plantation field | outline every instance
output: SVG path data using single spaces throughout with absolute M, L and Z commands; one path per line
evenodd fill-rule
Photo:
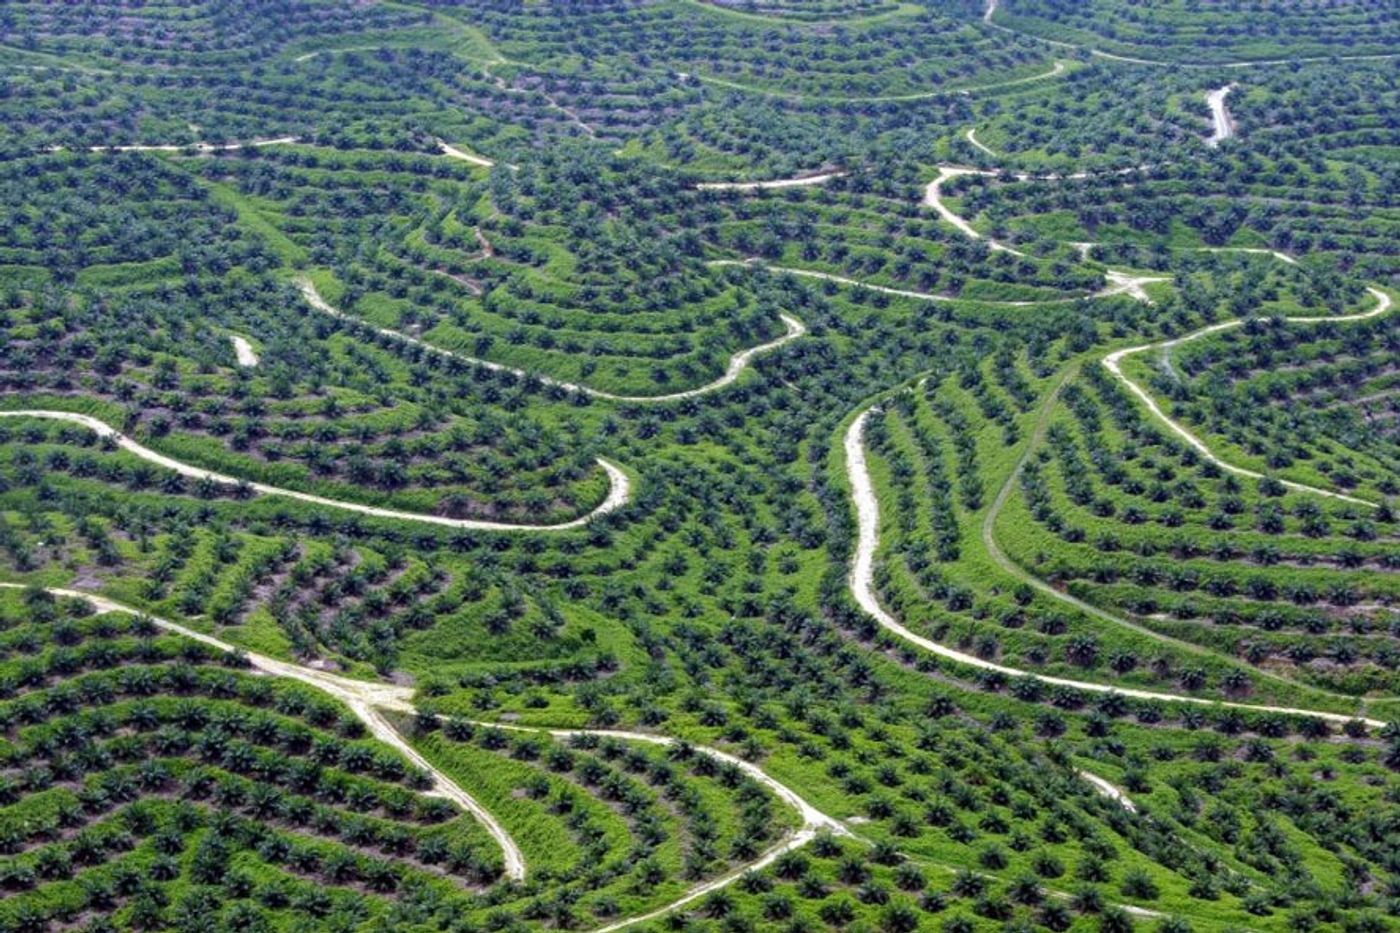
M 1400 924 L 1400 343 L 1400 147 L 1394 11 L 1385 2 L 734 0 L 307 0 L 53 4 L 0 2 L 0 930 L 755 931 L 858 933 L 1385 931 Z

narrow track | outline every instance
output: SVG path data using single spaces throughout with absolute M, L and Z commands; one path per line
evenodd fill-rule
M 930 207 L 945 221 L 971 239 L 985 239 L 969 222 L 946 206 L 942 201 L 941 188 L 944 183 L 955 178 L 968 175 L 995 176 L 995 172 L 973 168 L 950 166 L 940 166 L 939 175 L 926 186 L 923 202 L 924 206 Z M 1005 252 L 1025 259 L 1027 254 L 987 237 L 987 242 L 992 250 Z
M 1067 295 L 1062 297 L 1033 300 L 994 300 L 952 296 L 895 288 L 810 269 L 770 265 L 756 259 L 743 260 L 713 260 L 708 263 L 711 267 L 763 268 L 773 273 L 815 279 L 894 296 L 935 303 L 964 303 L 986 306 L 1027 308 L 1073 302 L 1085 298 L 1108 297 L 1125 294 L 1148 303 L 1153 301 L 1142 288 L 1146 285 L 1171 281 L 1170 277 L 1154 276 L 1137 276 L 1114 270 L 1107 271 L 1105 287 L 1096 292 Z
M 998 154 L 989 147 L 976 139 L 975 134 L 975 128 L 970 128 L 965 132 L 965 137 L 968 143 L 992 158 L 997 158 Z
M 148 152 L 177 153 L 189 151 L 204 153 L 225 152 L 299 143 L 300 137 L 295 136 L 283 136 L 283 137 L 217 144 L 205 142 L 193 142 L 185 144 L 137 144 L 92 146 L 75 149 L 69 147 L 57 146 L 47 147 L 46 152 L 67 152 L 71 151 L 97 153 Z
M 871 409 L 867 409 L 855 417 L 845 434 L 844 447 L 847 475 L 857 516 L 858 536 L 848 578 L 850 591 L 857 604 L 884 629 L 899 638 L 926 651 L 964 665 L 1013 677 L 1029 676 L 1049 685 L 1064 686 L 1092 693 L 1112 693 L 1133 698 L 1262 712 L 1310 716 L 1337 723 L 1359 720 L 1374 728 L 1383 727 L 1383 722 L 1351 715 L 1300 708 L 1233 702 L 1050 676 L 989 661 L 924 637 L 907 628 L 881 606 L 874 587 L 874 559 L 879 543 L 879 506 L 867 465 L 863 441 L 864 427 Z M 1060 594 L 1077 606 L 1094 609 L 1065 594 Z M 1059 592 L 1038 580 L 1042 589 Z
M 135 615 L 148 619 L 156 626 L 228 653 L 243 655 L 256 670 L 269 675 L 293 679 L 319 689 L 349 707 L 377 739 L 394 748 L 411 763 L 434 777 L 434 793 L 454 802 L 479 820 L 503 851 L 505 876 L 512 881 L 524 881 L 527 869 L 523 854 L 509 833 L 481 804 L 417 751 L 402 736 L 383 712 L 414 713 L 413 688 L 356 680 L 247 651 L 187 627 L 100 596 L 77 590 L 47 587 L 46 591 L 57 597 L 84 600 L 100 612 Z M 784 853 L 803 846 L 824 832 L 840 837 L 856 838 L 843 822 L 817 808 L 789 786 L 776 779 L 751 762 L 717 748 L 689 743 L 694 751 L 733 766 L 774 794 L 801 817 L 801 826 L 752 861 L 690 888 L 680 898 L 652 911 L 600 927 L 594 933 L 607 933 L 657 919 L 732 883 L 748 873 L 765 868 Z M 621 730 L 555 729 L 466 720 L 474 725 L 524 733 L 543 734 L 563 740 L 586 736 L 672 747 L 682 742 L 674 737 Z M 0 589 L 27 590 L 24 584 L 0 582 Z
M 1265 474 L 1227 462 L 1215 454 L 1203 440 L 1165 413 L 1150 393 L 1122 371 L 1121 364 L 1126 357 L 1149 352 L 1169 352 L 1175 347 L 1215 334 L 1241 327 L 1246 323 L 1243 319 L 1236 319 L 1205 327 L 1179 338 L 1117 350 L 1103 358 L 1103 365 L 1143 403 L 1151 414 L 1205 457 L 1231 473 L 1249 478 L 1262 479 Z M 1363 321 L 1385 314 L 1393 305 L 1390 295 L 1372 286 L 1368 290 L 1378 303 L 1371 311 L 1350 315 L 1315 317 L 1283 317 L 1283 322 L 1291 324 L 1341 323 Z M 1374 508 L 1375 502 L 1335 491 L 1288 480 L 1280 480 L 1287 488 Z
M 740 191 L 747 192 L 759 190 L 774 190 L 823 184 L 837 178 L 845 177 L 848 173 L 844 171 L 830 171 L 821 173 L 802 175 L 784 179 L 744 182 L 705 182 L 694 185 L 697 190 L 718 191 Z
M 1172 67 L 1201 70 L 1221 68 L 1235 69 L 1257 67 L 1281 66 L 1338 61 L 1387 61 L 1400 58 L 1400 53 L 1370 54 L 1343 56 L 1330 55 L 1275 59 L 1241 60 L 1220 63 L 1171 61 L 1128 56 L 1104 51 L 1095 47 L 1043 37 L 1035 33 L 1023 32 L 994 22 L 994 16 L 1000 6 L 999 0 L 988 0 L 981 21 L 989 27 L 1008 34 L 1032 39 L 1057 48 L 1081 50 L 1095 57 L 1124 63 L 1160 67 Z
M 698 388 L 657 396 L 630 396 L 610 393 L 448 350 L 395 330 L 375 326 L 345 313 L 326 302 L 309 279 L 297 278 L 296 283 L 310 305 L 319 311 L 339 319 L 372 327 L 377 334 L 447 357 L 453 358 L 497 372 L 507 372 L 521 378 L 532 378 L 546 384 L 602 400 L 632 403 L 657 403 L 675 401 L 704 395 L 734 383 L 758 356 L 771 352 L 804 335 L 808 330 L 800 320 L 785 314 L 780 316 L 787 328 L 787 333 L 777 339 L 733 354 L 725 373 L 717 379 Z
M 1235 135 L 1235 125 L 1226 105 L 1226 97 L 1234 89 L 1234 85 L 1230 84 L 1207 93 L 1207 103 L 1210 109 L 1214 128 L 1212 136 L 1207 140 L 1207 144 L 1213 148 L 1218 146 L 1222 141 L 1231 138 Z
M 97 595 L 75 590 L 46 587 L 47 592 L 58 597 L 85 600 L 100 612 L 136 615 L 148 619 L 157 627 L 197 641 L 222 651 L 243 655 L 254 668 L 266 674 L 296 680 L 321 690 L 347 705 L 375 736 L 433 777 L 435 794 L 456 803 L 478 820 L 502 849 L 504 874 L 515 882 L 525 878 L 526 868 L 523 855 L 511 836 L 491 814 L 447 775 L 424 759 L 376 710 L 381 707 L 402 711 L 412 711 L 410 688 L 359 681 L 247 651 L 179 624 Z M 27 589 L 21 584 L 0 582 L 0 589 Z
M 552 525 L 516 524 L 474 519 L 463 519 L 371 506 L 258 483 L 246 483 L 247 488 L 262 495 L 284 497 L 316 505 L 383 518 L 425 523 L 454 528 L 510 532 L 537 532 L 560 531 L 584 527 L 594 518 L 620 508 L 630 501 L 630 480 L 620 467 L 599 457 L 597 461 L 609 478 L 610 490 L 604 501 L 588 514 L 572 520 Z M 196 480 L 207 479 L 221 484 L 234 485 L 245 484 L 244 480 L 191 465 L 153 451 L 97 418 L 79 413 L 49 410 L 0 410 L 0 417 L 22 417 L 55 420 L 78 424 L 92 431 L 102 438 L 111 438 L 122 449 L 142 459 Z
M 240 367 L 247 368 L 257 367 L 259 363 L 259 358 L 249 341 L 244 337 L 233 334 L 230 338 L 234 349 L 237 362 Z
M 1078 776 L 1090 784 L 1100 794 L 1118 803 L 1127 811 L 1131 813 L 1137 813 L 1137 808 L 1133 801 L 1118 787 L 1105 779 L 1088 771 L 1080 769 L 1076 772 Z

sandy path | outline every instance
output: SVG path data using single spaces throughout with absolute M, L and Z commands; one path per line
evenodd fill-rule
M 413 688 L 350 679 L 335 674 L 253 653 L 166 619 L 157 617 L 101 596 L 71 589 L 45 588 L 54 596 L 84 600 L 103 613 L 120 613 L 143 616 L 162 629 L 190 638 L 225 652 L 244 655 L 255 669 L 267 674 L 293 679 L 319 689 L 346 704 L 376 738 L 394 748 L 415 766 L 434 776 L 436 794 L 454 801 L 480 820 L 503 850 L 506 877 L 522 881 L 527 873 L 523 855 L 513 839 L 485 808 L 410 746 L 381 711 L 413 713 Z M 735 767 L 766 788 L 800 815 L 802 826 L 754 860 L 687 891 L 681 898 L 645 915 L 618 921 L 595 932 L 612 931 L 660 917 L 731 883 L 748 872 L 763 869 L 783 853 L 802 846 L 823 831 L 842 837 L 854 836 L 841 821 L 818 809 L 801 795 L 753 763 L 720 749 L 691 743 L 690 749 Z M 589 736 L 670 747 L 681 743 L 669 736 L 619 730 L 551 729 L 466 720 L 474 725 L 518 732 L 546 734 L 560 740 Z M 19 590 L 28 588 L 24 584 L 0 583 L 0 588 Z
M 1356 716 L 1297 708 L 1239 703 L 1049 676 L 992 662 L 933 641 L 908 629 L 880 605 L 873 583 L 875 553 L 879 543 L 879 508 L 867 464 L 863 442 L 864 427 L 871 408 L 855 417 L 845 435 L 844 448 L 847 475 L 858 520 L 858 536 L 849 576 L 850 589 L 857 604 L 883 628 L 903 640 L 933 654 L 975 668 L 997 672 L 1010 677 L 1030 676 L 1043 683 L 1097 693 L 1110 693 L 1141 699 L 1307 716 L 1340 723 L 1358 719 L 1377 729 L 1385 723 Z
M 103 597 L 70 589 L 46 588 L 49 593 L 61 597 L 85 600 L 102 613 L 120 613 L 143 616 L 159 627 L 226 652 L 244 655 L 255 669 L 267 674 L 296 680 L 321 690 L 348 706 L 376 738 L 393 748 L 414 765 L 433 776 L 435 795 L 451 800 L 478 819 L 502 849 L 505 876 L 513 880 L 524 880 L 525 866 L 523 856 L 515 842 L 489 812 L 444 773 L 433 766 L 410 746 L 375 708 L 380 707 L 412 712 L 412 688 L 358 681 L 247 651 L 208 635 Z M 5 589 L 26 589 L 22 584 L 0 583 Z
M 1207 144 L 1212 147 L 1218 146 L 1223 140 L 1231 138 L 1236 134 L 1233 120 L 1226 106 L 1226 97 L 1235 86 L 1231 84 L 1207 93 L 1207 102 L 1211 111 L 1214 128 L 1212 136 L 1207 140 Z
M 200 142 L 184 144 L 148 144 L 93 146 L 75 150 L 60 146 L 47 147 L 46 152 L 82 151 L 96 153 L 103 152 L 147 152 L 178 153 L 191 150 L 202 153 L 233 151 L 242 149 L 297 144 L 302 138 L 294 135 L 274 138 L 219 144 Z M 444 155 L 482 167 L 491 168 L 498 164 L 494 160 L 465 151 L 438 138 L 439 149 Z M 510 171 L 518 171 L 518 165 L 504 164 Z
M 796 318 L 783 314 L 781 318 L 788 329 L 786 334 L 772 341 L 732 354 L 725 375 L 701 387 L 660 396 L 628 396 L 609 393 L 458 353 L 439 347 L 398 331 L 372 326 L 377 333 L 395 340 L 413 345 L 443 356 L 454 358 L 498 372 L 507 372 L 522 378 L 534 378 L 543 383 L 603 400 L 633 403 L 655 403 L 679 400 L 704 395 L 734 383 L 757 356 L 773 351 L 806 333 L 806 326 Z M 309 303 L 318 310 L 337 318 L 359 324 L 367 323 L 342 312 L 326 302 L 309 279 L 299 278 L 296 283 Z
M 797 176 L 792 178 L 751 182 L 713 182 L 697 183 L 694 187 L 698 190 L 733 191 L 747 191 L 781 189 L 823 184 L 836 178 L 845 177 L 848 173 L 844 171 L 833 171 L 822 173 Z
M 438 143 L 443 154 L 481 167 L 491 168 L 495 166 L 496 162 L 488 158 L 470 153 L 449 144 L 439 138 Z
M 1262 248 L 1228 247 L 1201 247 L 1192 249 L 1194 251 L 1216 253 L 1239 253 L 1263 255 L 1268 255 L 1290 265 L 1298 265 L 1298 259 L 1284 252 Z
M 684 81 L 693 79 L 702 83 L 746 93 L 787 100 L 820 103 L 846 104 L 857 103 L 891 103 L 912 102 L 958 94 L 968 95 L 974 93 L 1031 83 L 1059 76 L 1066 71 L 1066 62 L 1056 60 L 1047 72 L 977 85 L 942 88 L 938 90 L 915 92 L 905 94 L 841 97 L 780 90 L 749 85 L 708 75 L 695 75 L 685 72 L 673 72 L 674 76 Z
M 473 235 L 481 250 L 481 256 L 485 258 L 491 258 L 495 256 L 495 247 L 485 235 L 478 225 L 473 228 Z
M 1014 36 L 1034 40 L 1053 47 L 1075 50 L 1083 50 L 1096 57 L 1125 63 L 1161 67 L 1174 67 L 1201 70 L 1224 68 L 1234 69 L 1256 67 L 1281 66 L 1338 61 L 1387 61 L 1400 58 L 1400 53 L 1390 53 L 1341 56 L 1333 55 L 1278 59 L 1249 60 L 1218 63 L 1170 61 L 1127 56 L 1104 51 L 1094 47 L 1066 41 L 1047 38 L 1038 34 L 1023 32 L 992 21 L 1000 0 L 989 0 L 981 20 L 992 28 Z
M 1106 297 L 1116 295 L 1125 294 L 1144 303 L 1152 304 L 1153 300 L 1145 290 L 1144 286 L 1149 284 L 1169 282 L 1172 278 L 1161 276 L 1134 276 L 1130 274 L 1109 269 L 1105 274 L 1109 284 L 1106 288 L 1097 293 L 1095 297 Z
M 975 128 L 969 128 L 966 132 L 965 137 L 970 144 L 991 157 L 996 158 L 998 154 L 987 146 L 980 142 L 975 137 Z
M 994 176 L 994 172 L 985 170 L 950 166 L 940 166 L 939 175 L 927 185 L 922 204 L 934 209 L 944 221 L 952 225 L 965 235 L 973 239 L 983 239 L 982 234 L 975 230 L 968 221 L 948 208 L 941 200 L 941 188 L 944 182 L 962 176 L 971 175 Z M 1025 253 L 988 238 L 988 244 L 991 249 L 1008 253 L 1020 257 L 1026 257 Z
M 1024 307 L 1054 302 L 1049 300 L 1037 301 L 983 301 L 901 289 L 874 284 L 820 271 L 781 266 L 768 265 L 757 260 L 714 260 L 706 263 L 712 267 L 763 268 L 774 273 L 834 282 L 838 284 L 896 296 L 937 303 L 966 301 L 989 305 Z M 1066 297 L 1065 301 L 1074 300 Z
M 723 875 L 692 888 L 675 901 L 638 916 L 621 920 L 593 929 L 590 933 L 609 933 L 660 919 L 716 891 L 732 884 L 752 872 L 761 871 L 784 854 L 805 845 L 815 838 L 818 831 L 804 827 L 787 836 L 783 841 L 768 850 L 756 860 L 738 867 Z
M 54 152 L 76 151 L 97 153 L 102 152 L 165 152 L 176 153 L 192 150 L 198 152 L 207 153 L 273 146 L 296 144 L 300 138 L 293 135 L 275 138 L 220 144 L 197 142 L 185 144 L 116 145 L 94 146 L 73 150 L 68 147 L 58 146 L 48 147 L 45 151 Z
M 737 768 L 771 792 L 799 814 L 803 825 L 755 859 L 715 878 L 692 887 L 676 900 L 645 914 L 623 919 L 595 929 L 592 933 L 608 933 L 658 919 L 738 880 L 746 874 L 766 867 L 783 854 L 806 844 L 823 831 L 839 837 L 856 838 L 843 822 L 820 810 L 791 788 L 769 775 L 756 765 L 740 757 L 712 747 L 690 743 L 689 747 L 696 752 Z M 661 735 L 620 730 L 554 729 L 465 720 L 473 725 L 518 732 L 547 734 L 556 739 L 566 740 L 582 736 L 609 738 L 668 747 L 680 744 L 676 738 Z
M 1075 772 L 1078 776 L 1089 783 L 1102 795 L 1117 802 L 1127 811 L 1133 813 L 1137 813 L 1137 807 L 1122 790 L 1105 779 L 1088 771 L 1080 769 Z
M 1172 281 L 1168 276 L 1135 276 L 1122 272 L 1110 270 L 1106 273 L 1107 285 L 1097 292 L 1066 296 L 1061 298 L 1030 301 L 985 300 L 973 298 L 955 298 L 951 296 L 888 287 L 820 271 L 791 267 L 767 265 L 758 260 L 712 260 L 706 264 L 712 267 L 764 268 L 771 272 L 834 282 L 843 285 L 896 296 L 937 303 L 962 302 L 1001 307 L 1035 307 L 1078 300 L 1085 297 L 1094 298 L 1127 294 L 1147 303 L 1152 303 L 1152 298 L 1143 290 L 1144 285 Z
M 1231 473 L 1249 478 L 1262 479 L 1264 474 L 1226 462 L 1212 452 L 1201 439 L 1165 413 L 1149 392 L 1122 372 L 1120 364 L 1126 357 L 1147 352 L 1168 352 L 1178 346 L 1214 334 L 1242 327 L 1245 323 L 1242 318 L 1208 326 L 1185 336 L 1165 341 L 1116 350 L 1103 359 L 1103 365 L 1139 399 L 1155 417 L 1205 457 Z M 1292 324 L 1341 323 L 1367 320 L 1386 313 L 1392 306 L 1392 299 L 1388 294 L 1375 288 L 1368 288 L 1369 293 L 1378 300 L 1376 307 L 1370 311 L 1351 315 L 1319 317 L 1284 317 L 1282 321 Z M 1374 508 L 1374 502 L 1334 491 L 1287 480 L 1280 480 L 1288 488 Z
M 232 335 L 231 339 L 238 365 L 245 368 L 258 367 L 259 359 L 248 340 L 242 336 Z
M 939 165 L 939 173 L 926 187 L 922 204 L 935 210 L 941 218 L 970 238 L 983 239 L 982 235 L 964 218 L 951 210 L 942 202 L 942 184 L 957 177 L 972 175 L 996 178 L 1001 173 L 990 170 L 964 166 Z M 1101 172 L 1082 171 L 1066 174 L 1055 173 L 1039 175 L 1023 172 L 1011 173 L 1011 177 L 1017 182 L 1083 180 L 1099 177 L 1119 177 L 1148 170 L 1151 165 L 1141 165 L 1134 167 Z M 1024 258 L 1027 254 L 988 238 L 988 244 L 993 250 L 1005 252 Z
M 462 519 L 370 506 L 257 483 L 247 483 L 248 488 L 259 494 L 289 498 L 313 504 L 377 517 L 433 524 L 448 527 L 490 531 L 535 532 L 558 531 L 584 527 L 595 517 L 618 509 L 630 501 L 630 481 L 621 468 L 599 457 L 597 461 L 609 476 L 610 490 L 603 503 L 585 516 L 554 525 L 514 524 L 482 520 Z M 196 480 L 207 479 L 226 485 L 240 485 L 243 480 L 190 465 L 155 452 L 94 417 L 71 412 L 44 410 L 0 411 L 0 417 L 28 417 L 58 420 L 82 425 L 102 437 L 112 437 L 119 447 L 142 459 Z

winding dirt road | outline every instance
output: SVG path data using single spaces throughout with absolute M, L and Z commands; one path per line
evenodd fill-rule
M 442 140 L 437 140 L 441 152 L 446 156 L 473 164 L 481 167 L 492 168 L 499 164 L 513 172 L 519 172 L 519 166 L 511 163 L 499 163 L 486 157 L 467 152 Z
M 792 267 L 769 265 L 757 259 L 743 260 L 712 260 L 706 264 L 712 267 L 762 268 L 774 273 L 815 279 L 889 295 L 936 303 L 963 302 L 986 306 L 1025 308 L 1070 302 L 1085 298 L 1109 297 L 1126 294 L 1150 304 L 1152 300 L 1143 289 L 1144 285 L 1171 281 L 1170 277 L 1154 276 L 1134 276 L 1128 273 L 1112 270 L 1106 272 L 1107 285 L 1097 292 L 1068 295 L 1060 298 L 1033 300 L 991 300 L 943 295 L 889 287 L 815 270 Z
M 970 238 L 985 239 L 966 219 L 951 210 L 942 202 L 942 184 L 957 177 L 973 175 L 988 177 L 995 177 L 1003 173 L 967 166 L 939 165 L 939 173 L 926 187 L 922 204 L 935 210 L 941 218 Z M 1119 177 L 1145 171 L 1152 166 L 1142 165 L 1133 167 L 1102 172 L 1090 172 L 1084 171 L 1067 174 L 1052 173 L 1039 175 L 1025 172 L 1010 173 L 1012 178 L 1018 182 L 1045 181 L 1085 180 L 1098 177 Z M 992 249 L 1025 258 L 1026 254 L 992 239 L 985 238 Z
M 733 354 L 723 375 L 710 383 L 693 389 L 657 396 L 639 396 L 619 395 L 564 381 L 448 350 L 395 330 L 378 327 L 341 311 L 325 301 L 309 278 L 297 278 L 295 283 L 311 306 L 324 313 L 344 321 L 372 327 L 377 334 L 412 345 L 442 356 L 456 359 L 497 372 L 507 372 L 521 378 L 534 378 L 543 383 L 603 400 L 630 403 L 660 403 L 680 400 L 704 395 L 734 383 L 756 357 L 771 352 L 804 335 L 808 330 L 800 320 L 786 314 L 780 315 L 788 331 L 779 338 Z
M 107 598 L 76 590 L 48 587 L 47 592 L 58 597 L 85 600 L 101 613 L 120 613 L 145 617 L 158 627 L 229 653 L 242 654 L 258 672 L 296 680 L 323 691 L 350 708 L 375 738 L 394 748 L 416 767 L 433 776 L 435 794 L 456 803 L 479 820 L 503 851 L 504 874 L 512 881 L 524 881 L 528 869 L 523 854 L 506 829 L 468 793 L 414 749 L 383 714 L 383 709 L 398 713 L 415 713 L 412 688 L 352 679 L 247 651 L 221 640 Z M 732 883 L 749 872 L 761 870 L 784 853 L 803 846 L 824 831 L 839 837 L 856 838 L 843 822 L 817 808 L 789 786 L 772 777 L 755 764 L 721 749 L 690 743 L 692 750 L 739 769 L 798 813 L 802 825 L 756 859 L 693 887 L 679 898 L 645 914 L 617 921 L 600 928 L 594 933 L 606 933 L 659 918 Z M 670 747 L 681 743 L 673 737 L 620 730 L 553 729 L 466 720 L 474 725 L 510 731 L 543 734 L 563 740 L 584 736 L 613 739 Z M 23 584 L 0 582 L 0 589 L 26 590 Z
M 857 515 L 858 535 L 848 580 L 851 593 L 858 605 L 889 633 L 932 654 L 978 669 L 997 672 L 1010 677 L 1031 676 L 1043 683 L 1097 693 L 1112 693 L 1139 699 L 1295 715 L 1304 715 L 1338 723 L 1359 720 L 1374 728 L 1380 728 L 1385 723 L 1356 716 L 1298 708 L 1240 703 L 1049 676 L 989 661 L 934 641 L 911 631 L 882 607 L 874 588 L 874 560 L 879 542 L 879 507 L 868 468 L 863 441 L 864 426 L 872 409 L 866 409 L 853 420 L 844 437 L 846 470 Z
M 132 152 L 177 153 L 192 151 L 200 153 L 214 153 L 302 143 L 302 138 L 298 136 L 281 137 L 226 143 L 195 142 L 183 144 L 138 144 L 93 146 L 76 149 L 62 146 L 47 147 L 44 151 L 54 153 L 72 151 L 99 153 Z M 488 158 L 465 151 L 438 138 L 437 143 L 442 154 L 475 165 L 488 168 L 495 167 L 498 163 Z M 518 166 L 506 163 L 505 167 L 513 171 L 518 171 Z
M 456 803 L 478 820 L 502 849 L 504 874 L 511 880 L 518 881 L 525 879 L 526 868 L 523 855 L 513 839 L 492 815 L 447 775 L 426 761 L 378 712 L 379 707 L 410 713 L 412 688 L 354 680 L 244 650 L 213 637 L 103 597 L 80 591 L 51 587 L 45 589 L 54 596 L 85 600 L 102 613 L 120 613 L 145 617 L 159 628 L 187 637 L 227 653 L 243 654 L 254 668 L 266 674 L 296 680 L 321 690 L 348 706 L 376 738 L 393 748 L 416 766 L 432 776 L 435 794 Z M 26 589 L 22 584 L 0 583 L 0 589 Z
M 969 238 L 981 240 L 983 236 L 965 219 L 948 208 L 941 199 L 941 188 L 944 182 L 955 178 L 969 175 L 994 176 L 995 172 L 973 168 L 950 166 L 940 166 L 938 176 L 927 185 L 922 203 L 936 211 L 942 219 L 956 228 Z M 987 237 L 987 242 L 991 249 L 1024 258 L 1026 254 Z
M 1165 413 L 1150 393 L 1122 371 L 1121 362 L 1129 356 L 1155 351 L 1167 353 L 1176 347 L 1211 335 L 1242 327 L 1245 322 L 1242 318 L 1205 327 L 1180 338 L 1116 350 L 1103 359 L 1103 365 L 1137 397 L 1156 418 L 1205 457 L 1231 473 L 1248 478 L 1262 479 L 1264 474 L 1227 462 L 1215 454 L 1203 440 Z M 1393 303 L 1389 294 L 1373 287 L 1368 290 L 1378 303 L 1371 311 L 1351 315 L 1316 317 L 1285 317 L 1280 320 L 1290 324 L 1308 324 L 1357 322 L 1377 317 L 1389 311 Z M 1377 503 L 1335 491 L 1287 480 L 1280 480 L 1287 488 L 1374 508 Z
M 694 886 L 678 899 L 645 914 L 623 919 L 595 929 L 592 933 L 608 933 L 658 919 L 736 881 L 750 872 L 761 870 L 785 853 L 804 846 L 823 831 L 838 837 L 857 838 L 842 821 L 820 810 L 791 788 L 769 775 L 752 762 L 716 748 L 690 743 L 690 748 L 720 762 L 734 766 L 778 797 L 801 817 L 802 825 L 756 859 L 715 878 Z M 608 738 L 668 747 L 682 743 L 670 736 L 619 730 L 555 729 L 462 720 L 473 725 L 496 728 L 508 731 L 543 734 L 562 740 L 584 737 Z
M 991 157 L 996 158 L 998 157 L 997 153 L 984 144 L 977 140 L 975 136 L 975 128 L 969 128 L 966 132 L 965 137 L 968 142 L 973 146 Z
M 1019 31 L 993 21 L 994 15 L 999 8 L 999 0 L 988 0 L 982 19 L 983 24 L 999 31 L 1012 35 L 1035 40 L 1052 47 L 1085 51 L 1096 57 L 1125 63 L 1161 67 L 1174 67 L 1203 70 L 1218 68 L 1234 69 L 1256 67 L 1280 66 L 1337 61 L 1387 61 L 1400 58 L 1400 53 L 1367 54 L 1344 56 L 1315 56 L 1294 58 L 1247 60 L 1219 63 L 1170 61 L 1127 56 L 1109 52 L 1093 47 Z
M 1261 255 L 1267 255 L 1291 265 L 1298 265 L 1298 260 L 1294 257 L 1281 251 L 1262 248 L 1232 247 L 1201 247 L 1192 249 L 1192 251 L 1215 253 L 1237 253 Z
M 1235 86 L 1231 84 L 1212 91 L 1207 94 L 1207 102 L 1211 112 L 1214 128 L 1212 136 L 1207 140 L 1207 146 L 1216 147 L 1224 140 L 1231 138 L 1235 135 L 1235 128 L 1233 120 L 1226 106 L 1226 97 Z
M 617 509 L 630 502 L 630 480 L 619 467 L 599 457 L 597 462 L 609 476 L 610 490 L 602 504 L 584 516 L 555 525 L 516 524 L 470 519 L 461 519 L 371 506 L 258 483 L 246 483 L 247 487 L 262 495 L 285 497 L 321 506 L 383 518 L 425 523 L 454 528 L 511 532 L 544 532 L 568 530 L 585 526 L 594 518 Z M 151 450 L 95 417 L 72 412 L 48 410 L 0 410 L 0 417 L 28 417 L 62 421 L 82 425 L 103 438 L 112 438 L 119 447 L 141 459 L 197 480 L 207 479 L 220 484 L 239 485 L 243 480 L 190 465 Z

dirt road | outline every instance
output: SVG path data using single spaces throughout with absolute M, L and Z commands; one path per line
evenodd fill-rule
M 517 524 L 471 519 L 461 519 L 366 505 L 258 483 L 246 483 L 257 494 L 289 498 L 317 505 L 378 517 L 458 528 L 493 531 L 532 532 L 557 531 L 583 527 L 594 518 L 620 508 L 630 500 L 630 480 L 619 467 L 599 457 L 597 461 L 609 477 L 610 489 L 605 501 L 586 515 L 555 525 Z M 196 480 L 208 479 L 224 485 L 238 485 L 244 481 L 239 478 L 196 467 L 155 452 L 94 417 L 71 412 L 47 410 L 0 411 L 0 417 L 29 417 L 63 421 L 82 425 L 102 437 L 112 438 L 119 447 L 142 459 Z
M 756 357 L 772 351 L 805 334 L 807 330 L 804 324 L 796 318 L 782 313 L 781 318 L 787 328 L 787 333 L 777 339 L 733 354 L 723 375 L 709 383 L 693 389 L 658 396 L 635 396 L 610 393 L 448 350 L 395 330 L 370 325 L 377 333 L 395 340 L 417 346 L 436 354 L 461 360 L 493 371 L 508 372 L 521 378 L 534 378 L 543 383 L 604 400 L 634 403 L 654 403 L 674 401 L 704 395 L 734 383 Z M 366 323 L 343 312 L 326 302 L 309 279 L 299 278 L 295 282 L 309 303 L 318 310 L 337 318 L 359 324 Z

